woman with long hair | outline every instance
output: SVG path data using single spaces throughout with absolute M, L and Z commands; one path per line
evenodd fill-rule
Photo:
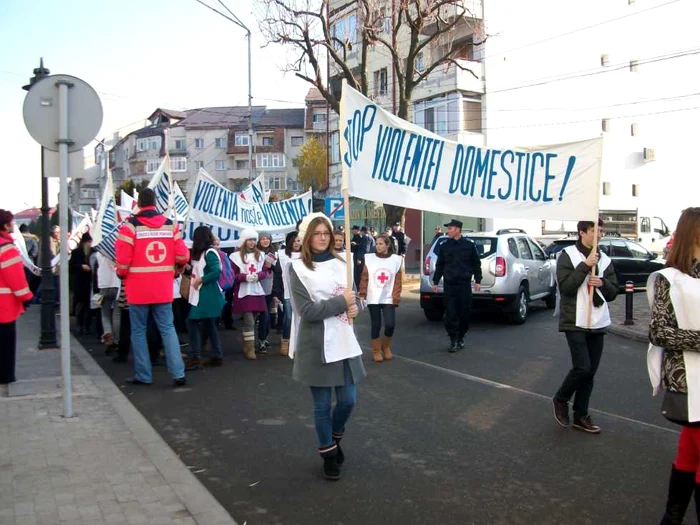
M 276 305 L 273 295 L 273 288 L 275 277 L 279 278 L 281 272 L 272 242 L 272 237 L 270 233 L 266 232 L 261 232 L 259 236 L 258 245 L 258 249 L 265 258 L 264 266 L 269 272 L 268 276 L 260 282 L 266 295 L 265 296 L 267 307 L 265 311 L 260 313 L 258 320 L 258 348 L 261 353 L 266 353 L 271 346 L 268 340 L 269 333 L 274 320 L 271 318 L 276 317 Z
M 394 359 L 390 347 L 395 328 L 395 309 L 399 306 L 402 287 L 402 279 L 401 270 L 403 259 L 394 253 L 394 244 L 388 235 L 379 235 L 376 240 L 376 253 L 365 255 L 365 264 L 359 286 L 359 295 L 361 299 L 366 301 L 371 316 L 371 344 L 374 362 Z M 384 320 L 384 336 L 380 339 L 382 316 Z
M 244 324 L 243 329 L 243 353 L 248 360 L 256 360 L 255 347 L 255 314 L 266 311 L 267 307 L 265 293 L 261 283 L 269 274 L 269 270 L 265 266 L 265 258 L 257 247 L 258 235 L 256 231 L 251 229 L 244 229 L 240 235 L 240 249 L 230 255 L 235 277 L 232 311 L 234 315 L 243 315 Z
M 82 236 L 78 246 L 71 253 L 69 263 L 69 269 L 71 276 L 71 282 L 73 293 L 73 303 L 76 314 L 78 326 L 78 335 L 91 334 L 90 325 L 90 303 L 93 285 L 92 278 L 92 269 L 89 263 L 89 259 L 91 252 L 92 238 L 89 233 L 84 233 Z
M 681 524 L 691 497 L 695 491 L 695 505 L 700 519 L 700 353 L 700 266 L 700 207 L 685 209 L 679 220 L 666 268 L 651 275 L 648 280 L 647 291 L 652 311 L 649 334 L 651 344 L 648 354 L 648 370 L 655 394 L 663 388 L 662 414 L 669 420 L 682 426 L 677 453 L 671 472 L 666 510 L 661 524 Z
M 10 211 L 0 209 L 0 291 L 0 334 L 0 384 L 7 384 L 15 382 L 16 350 L 16 320 L 25 312 L 25 306 L 32 298 L 32 294 L 29 289 L 19 251 L 14 244 L 12 233 L 14 229 L 14 216 Z
M 284 250 L 280 250 L 278 255 L 280 269 L 281 267 L 283 286 L 283 321 L 282 338 L 280 352 L 283 355 L 288 355 L 291 332 L 292 315 L 291 292 L 291 287 L 289 277 L 291 265 L 292 261 L 301 257 L 301 241 L 297 231 L 293 231 L 286 235 Z
M 189 357 L 185 364 L 187 370 L 195 370 L 199 368 L 201 363 L 201 353 L 200 324 L 203 325 L 211 345 L 212 357 L 202 364 L 209 366 L 221 366 L 223 362 L 223 354 L 216 324 L 216 320 L 220 316 L 224 303 L 224 297 L 218 283 L 221 272 L 221 265 L 219 256 L 214 246 L 214 237 L 210 229 L 206 226 L 199 226 L 194 230 L 191 253 L 192 274 L 188 301 L 191 306 L 187 322 L 188 333 L 190 338 Z
M 353 290 L 347 288 L 347 262 L 337 255 L 333 247 L 333 228 L 330 220 L 322 213 L 312 213 L 304 218 L 299 228 L 299 237 L 301 241 L 301 257 L 291 263 L 290 275 L 291 295 L 294 312 L 293 335 L 290 341 L 290 356 L 294 358 L 293 375 L 294 379 L 310 387 L 313 401 L 314 421 L 319 444 L 318 450 L 324 461 L 324 476 L 331 480 L 340 479 L 340 466 L 346 459 L 339 445 L 356 400 L 356 384 L 366 375 L 361 356 L 361 349 L 349 320 L 358 315 L 359 306 Z M 332 394 L 335 390 L 336 404 L 332 409 Z

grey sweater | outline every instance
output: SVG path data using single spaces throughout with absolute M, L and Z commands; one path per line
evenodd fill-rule
M 347 310 L 344 296 L 340 295 L 327 300 L 314 302 L 292 266 L 290 270 L 290 281 L 292 301 L 300 314 L 300 321 L 296 344 L 296 352 L 294 357 L 293 374 L 294 379 L 309 386 L 326 387 L 344 386 L 345 382 L 344 375 L 344 363 L 348 363 L 352 378 L 352 383 L 357 383 L 366 376 L 366 373 L 361 356 L 332 363 L 324 363 L 324 319 L 341 314 Z

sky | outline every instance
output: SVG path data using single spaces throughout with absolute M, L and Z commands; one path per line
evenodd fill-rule
M 31 138 L 23 122 L 22 109 L 26 92 L 20 88 L 29 81 L 42 56 L 52 74 L 68 74 L 83 79 L 99 93 L 105 118 L 98 139 L 117 129 L 145 119 L 158 107 L 178 110 L 211 106 L 247 105 L 247 45 L 244 30 L 193 0 L 121 0 L 117 2 L 34 0 L 3 0 L 0 20 L 0 97 L 0 112 L 6 123 L 0 129 L 0 150 L 5 178 L 0 195 L 0 208 L 17 212 L 28 207 L 40 206 L 40 146 Z M 266 47 L 254 15 L 254 0 L 224 0 L 229 8 L 251 29 L 253 36 L 253 104 L 275 107 L 301 107 L 310 85 L 291 74 L 282 72 L 282 67 L 287 61 L 287 51 L 279 47 Z M 50 179 L 50 203 L 57 202 L 58 179 Z M 207 0 L 209 4 L 222 9 L 216 0 Z

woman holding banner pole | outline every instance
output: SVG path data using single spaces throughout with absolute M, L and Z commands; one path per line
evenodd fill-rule
M 357 384 L 366 374 L 362 361 L 362 351 L 350 322 L 358 313 L 360 308 L 352 288 L 348 286 L 348 263 L 334 251 L 332 223 L 322 213 L 311 213 L 300 224 L 301 258 L 291 262 L 290 277 L 291 295 L 294 312 L 293 334 L 290 343 L 290 356 L 294 358 L 293 378 L 310 387 L 313 401 L 314 420 L 319 446 L 318 450 L 324 461 L 324 476 L 330 480 L 340 479 L 340 467 L 345 459 L 340 443 L 356 400 Z M 333 390 L 336 397 L 336 406 L 332 408 Z
M 258 235 L 256 231 L 251 229 L 244 229 L 240 235 L 240 250 L 230 255 L 235 276 L 234 295 L 232 310 L 234 314 L 242 314 L 244 319 L 243 336 L 243 352 L 248 360 L 255 360 L 255 314 L 266 311 L 267 307 L 265 292 L 260 282 L 268 276 L 269 271 L 265 266 L 265 258 L 257 247 Z

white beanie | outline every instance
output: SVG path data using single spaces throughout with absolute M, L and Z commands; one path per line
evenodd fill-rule
M 239 237 L 239 242 L 241 246 L 242 246 L 245 241 L 249 239 L 254 239 L 257 243 L 258 239 L 258 233 L 254 230 L 250 228 L 248 228 L 241 231 Z
M 301 242 L 303 242 L 305 235 L 310 224 L 314 219 L 318 218 L 322 218 L 327 224 L 329 230 L 332 235 L 333 229 L 333 225 L 329 218 L 324 214 L 320 212 L 316 212 L 305 216 L 300 224 L 299 228 L 299 232 L 298 236 Z

